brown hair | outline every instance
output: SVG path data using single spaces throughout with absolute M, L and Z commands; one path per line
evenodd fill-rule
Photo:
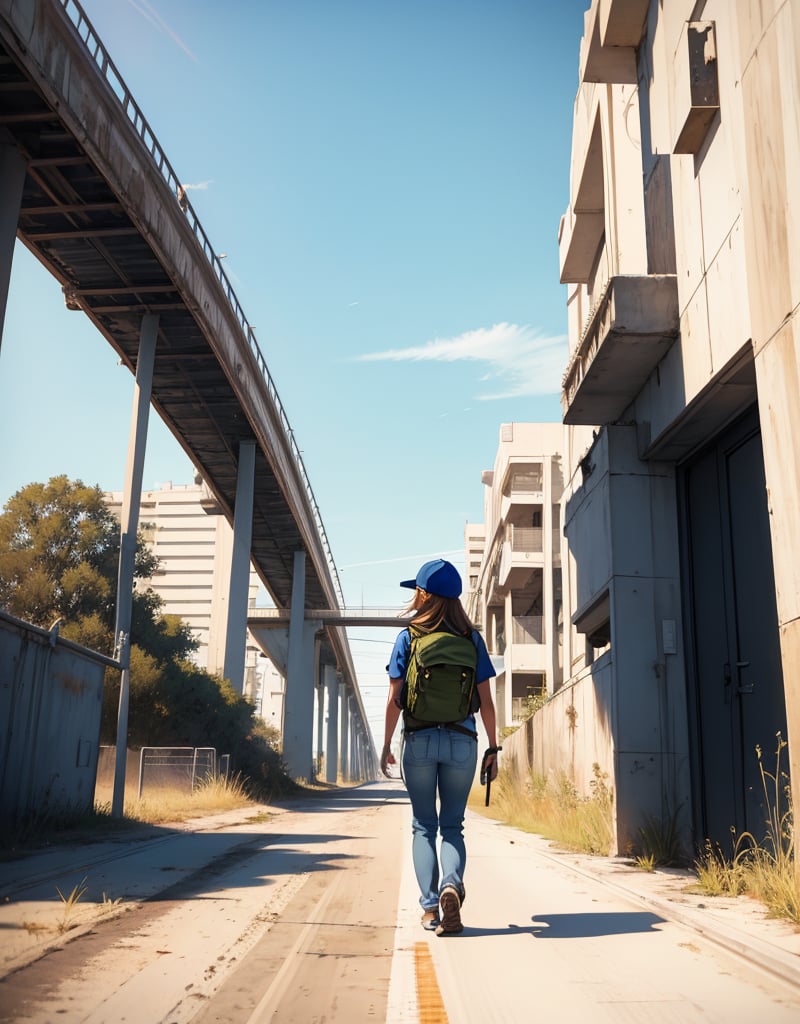
M 413 598 L 408 610 L 417 610 L 411 621 L 414 628 L 423 632 L 433 632 L 444 623 L 458 633 L 463 635 L 470 634 L 475 628 L 466 613 L 463 606 L 458 598 L 448 598 L 428 593 L 418 587 Z

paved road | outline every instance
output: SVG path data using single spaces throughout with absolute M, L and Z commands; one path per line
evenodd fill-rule
M 421 930 L 410 856 L 408 805 L 400 785 L 387 783 L 332 793 L 301 804 L 221 815 L 186 830 L 153 830 L 137 839 L 61 848 L 0 866 L 0 961 L 0 1020 L 22 1022 L 253 1024 L 272 1022 L 512 1023 L 542 1018 L 597 1022 L 789 1022 L 800 1021 L 800 939 L 788 925 L 768 921 L 750 901 L 724 901 L 713 908 L 685 892 L 685 879 L 677 873 L 642 874 L 613 861 L 599 861 L 556 852 L 545 842 L 471 814 L 468 823 L 469 861 L 463 935 L 443 940 Z M 72 910 L 65 909 L 54 888 L 67 894 L 85 878 L 88 889 Z

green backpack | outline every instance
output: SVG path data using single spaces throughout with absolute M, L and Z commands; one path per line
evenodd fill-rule
M 404 726 L 410 731 L 434 724 L 455 724 L 461 722 L 477 709 L 476 674 L 478 651 L 471 637 L 444 631 L 421 633 L 409 628 L 411 642 L 404 686 Z

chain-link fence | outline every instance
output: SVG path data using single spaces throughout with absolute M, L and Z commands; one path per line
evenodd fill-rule
M 220 757 L 218 762 L 216 749 L 211 747 L 202 748 L 182 747 L 142 747 L 140 751 L 138 795 L 141 799 L 145 787 L 151 789 L 164 788 L 194 790 L 197 783 L 205 779 L 228 774 L 230 765 L 230 754 L 225 754 Z

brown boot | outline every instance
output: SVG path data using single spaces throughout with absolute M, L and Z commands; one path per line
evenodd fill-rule
M 439 936 L 457 934 L 463 930 L 460 913 L 461 899 L 457 890 L 451 886 L 445 886 L 440 895 L 441 921 L 435 933 Z

